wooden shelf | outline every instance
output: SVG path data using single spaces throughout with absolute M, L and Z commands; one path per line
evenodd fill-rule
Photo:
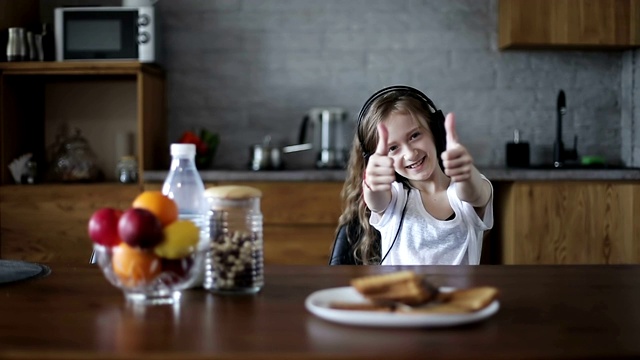
M 158 65 L 152 64 L 141 63 L 137 61 L 68 61 L 66 62 L 0 62 L 0 71 L 6 75 L 108 75 L 136 75 L 140 72 L 143 72 L 158 76 L 164 76 L 164 72 Z

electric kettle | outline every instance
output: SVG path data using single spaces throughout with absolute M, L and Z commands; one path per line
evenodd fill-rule
M 348 114 L 344 109 L 336 107 L 328 107 L 324 108 L 312 108 L 303 118 L 300 129 L 299 144 L 311 144 L 313 150 L 316 154 L 316 168 L 345 168 L 347 161 L 347 142 L 346 135 L 348 132 L 346 128 L 348 124 Z

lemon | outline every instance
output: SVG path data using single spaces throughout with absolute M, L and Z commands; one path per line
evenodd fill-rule
M 154 250 L 155 254 L 163 258 L 170 259 L 177 259 L 182 258 L 190 254 L 193 250 L 199 239 L 199 228 L 192 222 L 188 220 L 177 220 L 167 226 L 163 229 L 164 235 L 164 241 L 155 247 Z

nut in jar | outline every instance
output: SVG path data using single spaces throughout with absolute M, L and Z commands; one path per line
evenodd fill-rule
M 263 266 L 263 247 L 262 214 L 260 210 L 261 191 L 252 187 L 231 185 L 213 187 L 206 189 L 205 194 L 209 204 L 208 221 L 210 246 L 207 254 L 204 287 L 209 290 L 216 293 L 255 293 L 261 290 L 264 283 Z

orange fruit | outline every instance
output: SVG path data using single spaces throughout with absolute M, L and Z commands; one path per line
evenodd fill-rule
M 113 270 L 123 284 L 130 287 L 147 284 L 155 279 L 161 272 L 161 259 L 152 253 L 146 252 L 142 250 L 131 247 L 125 243 L 121 244 L 113 248 L 112 261 Z
M 132 204 L 132 207 L 145 209 L 151 212 L 159 219 L 163 227 L 173 222 L 178 219 L 178 208 L 175 202 L 160 191 L 144 191 L 135 198 Z

